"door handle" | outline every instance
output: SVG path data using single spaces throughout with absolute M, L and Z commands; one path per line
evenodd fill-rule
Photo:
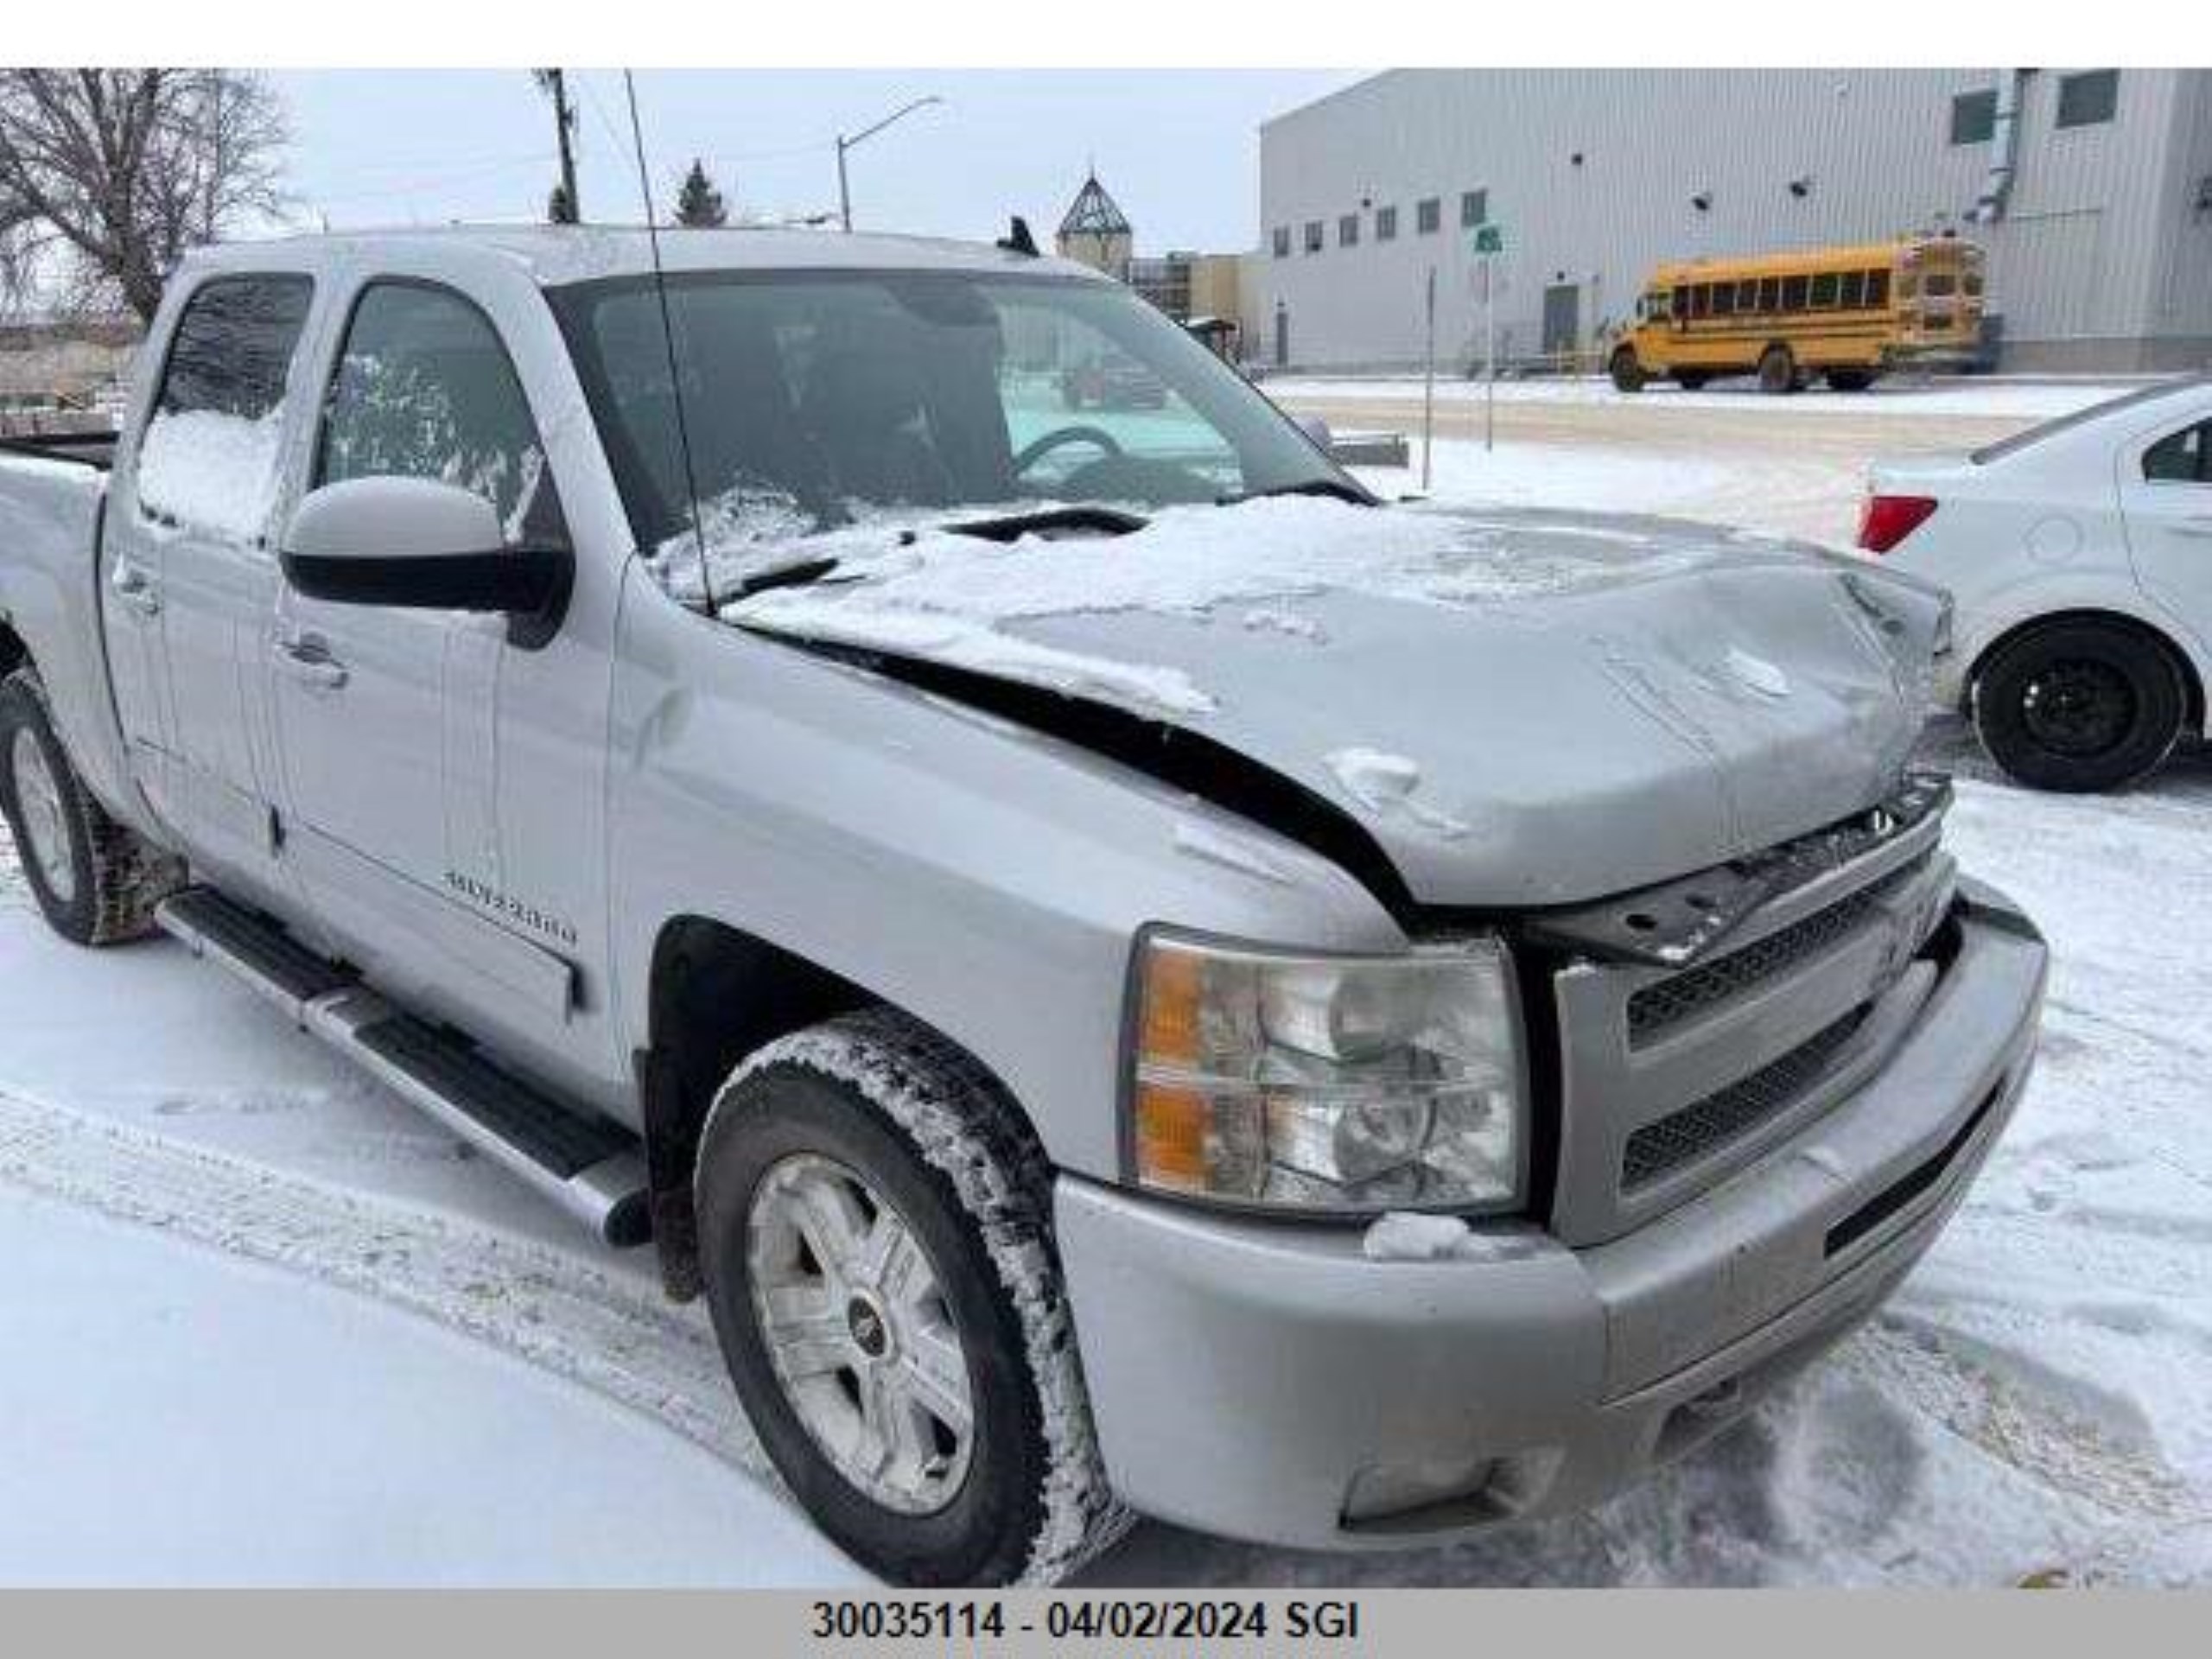
M 343 687 L 350 677 L 345 666 L 329 655 L 327 647 L 317 640 L 280 640 L 276 648 L 279 665 L 289 676 L 314 690 L 334 690 Z
M 147 573 L 125 560 L 118 559 L 111 573 L 110 591 L 118 602 L 143 616 L 150 617 L 158 614 L 162 605 L 155 584 Z

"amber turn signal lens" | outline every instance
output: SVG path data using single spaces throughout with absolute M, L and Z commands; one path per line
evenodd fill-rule
M 1140 1035 L 1140 1058 L 1151 1065 L 1195 1066 L 1200 1053 L 1205 963 L 1194 954 L 1175 950 L 1154 950 L 1147 959 Z
M 1202 1192 L 1209 1189 L 1206 1143 L 1209 1110 L 1205 1097 L 1194 1090 L 1170 1084 L 1142 1081 L 1135 1090 L 1133 1150 L 1138 1179 L 1147 1185 L 1173 1191 Z

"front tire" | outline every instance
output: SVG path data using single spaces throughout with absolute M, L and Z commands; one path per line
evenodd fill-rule
M 2169 652 L 2145 633 L 2107 623 L 2083 620 L 2041 626 L 2000 647 L 1974 677 L 1971 701 L 1973 723 L 1986 753 L 2007 774 L 2030 787 L 2064 792 L 2095 792 L 2119 789 L 2144 777 L 2163 762 L 2179 739 L 2186 715 L 2186 697 L 2180 671 Z
M 723 1353 L 753 1426 L 791 1490 L 823 1531 L 862 1565 L 893 1582 L 918 1586 L 1053 1583 L 1119 1536 L 1128 1518 L 1112 1497 L 1100 1463 L 1050 1224 L 1049 1166 L 1013 1101 L 970 1057 L 902 1014 L 877 1009 L 841 1017 L 772 1043 L 739 1066 L 716 1099 L 702 1135 L 696 1188 L 706 1293 Z
M 1631 394 L 1642 392 L 1648 378 L 1633 348 L 1624 346 L 1614 352 L 1609 362 L 1609 375 L 1614 388 L 1620 392 Z
M 101 946 L 137 938 L 152 931 L 155 906 L 183 883 L 182 866 L 111 818 L 81 784 L 52 724 L 41 685 L 33 671 L 22 668 L 0 683 L 0 806 L 16 846 L 26 880 L 44 918 L 58 934 L 79 945 Z

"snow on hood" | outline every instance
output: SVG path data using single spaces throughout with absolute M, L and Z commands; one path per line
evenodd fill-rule
M 840 561 L 830 576 L 724 602 L 722 617 L 750 630 L 925 659 L 1110 704 L 1202 732 L 1333 802 L 1368 831 L 1419 899 L 1461 905 L 1575 901 L 1681 874 L 1821 826 L 1879 801 L 1894 785 L 1919 727 L 1938 601 L 1866 563 L 1677 521 L 1535 512 L 1361 507 L 1329 499 L 1285 498 L 1158 511 L 1135 533 L 1000 543 L 882 518 L 813 536 L 741 513 L 752 541 L 711 540 L 718 594 L 739 575 L 824 556 Z M 665 577 L 698 563 L 689 541 L 658 556 Z

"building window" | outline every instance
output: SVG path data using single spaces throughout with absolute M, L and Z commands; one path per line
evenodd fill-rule
M 1955 147 L 1988 143 L 1993 136 L 1997 100 L 1997 92 L 1993 89 L 1955 94 L 1951 103 L 1949 143 Z
M 1291 251 L 1291 232 L 1287 226 L 1274 227 L 1272 234 L 1273 253 L 1277 259 L 1287 257 Z
M 1340 215 L 1338 230 L 1339 246 L 1347 248 L 1357 245 L 1359 240 L 1360 219 L 1357 213 Z
M 1324 221 L 1316 219 L 1306 222 L 1304 228 L 1303 244 L 1305 251 L 1309 255 L 1320 252 L 1325 245 L 1324 234 Z
M 1427 198 L 1416 202 L 1416 227 L 1418 234 L 1427 235 L 1437 233 L 1440 226 L 1440 198 Z
M 2056 125 L 2062 129 L 2104 124 L 2113 121 L 2116 113 L 2120 72 L 2115 69 L 2104 69 L 2060 77 Z
M 1460 198 L 1460 225 L 1462 228 L 1471 229 L 1487 221 L 1488 217 L 1486 188 L 1462 192 Z
M 1397 208 L 1394 206 L 1378 208 L 1376 212 L 1375 234 L 1377 243 L 1395 239 L 1397 230 Z

